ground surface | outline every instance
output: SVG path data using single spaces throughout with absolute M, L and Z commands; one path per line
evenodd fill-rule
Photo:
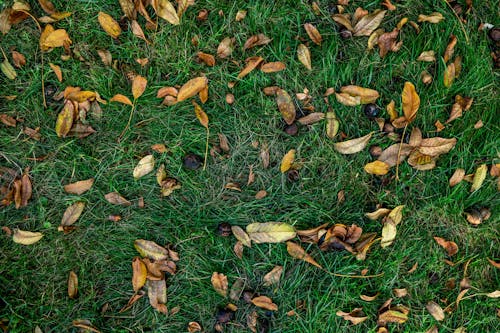
M 133 71 L 148 79 L 148 87 L 138 104 L 131 128 L 120 143 L 116 142 L 128 119 L 130 108 L 116 103 L 104 105 L 102 121 L 91 121 L 96 133 L 84 139 L 59 138 L 53 129 L 62 104 L 47 97 L 48 108 L 43 108 L 41 95 L 42 69 L 38 28 L 30 21 L 25 21 L 0 38 L 3 50 L 15 49 L 27 56 L 27 64 L 19 70 L 16 81 L 0 76 L 0 96 L 19 95 L 14 101 L 0 100 L 0 112 L 25 120 L 15 128 L 0 125 L 0 165 L 18 170 L 29 167 L 35 193 L 28 206 L 17 210 L 11 205 L 0 209 L 0 225 L 45 233 L 44 239 L 30 246 L 15 244 L 8 236 L 0 236 L 0 317 L 8 319 L 10 332 L 28 332 L 38 325 L 45 332 L 72 331 L 72 319 L 87 319 L 103 332 L 183 332 L 190 321 L 197 321 L 208 331 L 212 330 L 217 309 L 228 303 L 212 289 L 210 278 L 214 271 L 226 273 L 231 284 L 238 276 L 246 279 L 248 288 L 269 296 L 280 308 L 269 319 L 272 332 L 371 332 L 376 330 L 377 310 L 396 288 L 407 288 L 409 296 L 392 301 L 411 308 L 407 323 L 389 325 L 392 332 L 423 332 L 436 324 L 441 332 L 450 332 L 463 325 L 470 333 L 499 331 L 498 300 L 480 296 L 464 300 L 439 323 L 424 308 L 432 300 L 444 307 L 457 299 L 465 262 L 470 261 L 467 273 L 475 289 L 469 294 L 495 291 L 500 283 L 499 271 L 485 259 L 500 259 L 497 182 L 489 175 L 481 189 L 471 194 L 466 181 L 450 189 L 447 181 L 457 167 L 473 173 L 480 164 L 498 163 L 498 72 L 493 72 L 488 35 L 477 28 L 482 21 L 498 25 L 498 1 L 479 1 L 464 25 L 469 44 L 456 17 L 444 1 L 404 1 L 386 16 L 381 26 L 390 31 L 403 16 L 416 21 L 418 14 L 439 11 L 446 19 L 439 24 L 421 24 L 419 35 L 410 26 L 404 27 L 402 49 L 381 59 L 377 51 L 366 51 L 367 37 L 340 39 L 337 24 L 326 15 L 316 16 L 307 1 L 199 1 L 189 8 L 178 27 L 161 20 L 158 32 L 146 32 L 150 46 L 127 31 L 115 42 L 97 24 L 97 12 L 104 11 L 119 19 L 121 11 L 117 1 L 54 1 L 56 8 L 74 13 L 55 26 L 66 29 L 83 59 L 61 60 L 61 48 L 44 55 L 43 77 L 46 87 L 61 90 L 70 85 L 98 92 L 106 100 L 119 93 L 130 96 L 130 84 L 124 72 Z M 422 105 L 413 126 L 419 126 L 426 137 L 439 136 L 458 139 L 454 149 L 439 158 L 436 169 L 418 172 L 405 163 L 399 167 L 400 182 L 394 180 L 395 169 L 390 169 L 388 185 L 362 169 L 372 158 L 366 149 L 356 155 L 341 155 L 333 149 L 334 141 L 326 137 L 324 123 L 301 127 L 298 136 L 286 135 L 274 98 L 265 96 L 261 88 L 276 84 L 294 95 L 308 87 L 317 111 L 327 112 L 322 96 L 326 88 L 353 84 L 378 90 L 381 96 L 377 102 L 383 109 L 392 98 L 399 108 L 404 81 L 414 82 Z M 357 224 L 367 231 L 381 233 L 381 224 L 364 216 L 379 204 L 385 207 L 406 206 L 395 244 L 383 250 L 376 242 L 363 262 L 346 252 L 320 252 L 316 246 L 305 247 L 327 271 L 345 274 L 358 274 L 367 267 L 369 274 L 385 273 L 380 278 L 351 279 L 332 276 L 287 254 L 285 244 L 256 244 L 239 259 L 233 254 L 234 237 L 220 237 L 215 230 L 221 221 L 244 227 L 251 222 L 284 221 L 304 230 L 325 222 Z M 118 313 L 132 294 L 131 259 L 137 255 L 132 242 L 139 237 L 174 246 L 179 253 L 178 274 L 168 279 L 168 308 L 180 307 L 180 312 L 166 317 L 150 307 L 146 296 L 125 313 Z M 159 87 L 180 85 L 203 73 L 209 80 L 210 97 L 204 108 L 210 118 L 210 147 L 218 143 L 217 132 L 227 135 L 231 149 L 228 157 L 208 157 L 207 170 L 185 170 L 181 161 L 188 151 L 204 156 L 206 131 L 198 124 L 189 101 L 166 108 L 156 96 Z M 154 174 L 134 181 L 132 171 L 140 158 L 151 152 L 150 145 L 164 142 L 170 152 L 154 155 L 183 186 L 167 198 L 161 198 Z M 391 142 L 362 112 L 362 108 L 339 105 L 331 95 L 330 100 L 341 122 L 340 130 L 352 138 L 376 131 L 370 143 L 388 147 Z M 445 65 L 441 58 L 451 33 L 459 37 L 455 52 L 463 57 L 463 71 L 451 88 L 444 88 L 442 78 Z M 288 64 L 285 71 L 271 75 L 255 70 L 229 90 L 227 83 L 235 80 L 245 58 L 255 55 Z M 310 42 L 313 70 L 309 71 L 296 59 L 297 37 L 309 40 L 302 24 L 312 21 L 325 39 L 320 47 Z M 228 35 L 237 38 L 232 60 L 217 60 L 216 66 L 208 67 L 195 61 L 197 51 L 216 54 L 217 44 Z M 474 98 L 473 108 L 437 135 L 434 121 L 446 121 L 456 93 Z M 73 232 L 66 235 L 56 231 L 65 208 L 79 199 L 88 203 Z M 303 163 L 298 181 L 291 183 L 279 170 L 281 157 L 292 148 Z M 476 228 L 467 223 L 462 212 L 474 206 L 492 207 L 492 217 Z M 228 332 L 247 332 L 245 316 L 256 308 L 239 301 L 235 319 L 224 328 Z M 94 187 L 82 196 L 65 194 L 61 185 L 94 176 Z M 262 277 L 276 265 L 283 265 L 285 274 L 277 288 L 262 287 Z M 335 314 L 339 310 L 348 312 L 359 306 L 370 318 L 356 327 Z M 243 52 L 241 47 L 248 37 L 261 32 L 273 39 L 270 44 Z M 452 259 L 433 241 L 433 235 L 456 241 L 460 251 Z M 67 298 L 67 275 L 72 270 L 78 274 L 80 295 L 75 301 Z M 135 203 L 129 207 L 112 206 L 103 195 L 116 190 Z M 103 65 L 96 50 L 106 48 L 125 69 L 117 70 Z M 438 60 L 435 65 L 416 61 L 420 52 L 435 49 Z M 43 138 L 37 142 L 21 133 L 22 126 L 39 127 Z M 271 166 L 264 170 L 259 155 L 262 143 L 270 147 Z M 346 7 L 351 14 L 359 4 L 370 11 L 380 8 L 378 1 L 355 2 Z M 60 84 L 48 66 L 49 61 L 62 67 L 64 79 Z M 426 68 L 434 75 L 434 83 L 425 87 L 419 75 Z M 208 20 L 200 24 L 195 17 L 203 7 L 209 10 Z M 242 193 L 223 188 L 229 181 L 242 183 Z M 374 302 L 362 301 L 359 295 L 381 293 Z M 255 173 L 255 183 L 245 187 L 250 165 Z M 240 8 L 249 12 L 241 23 L 233 19 Z M 231 92 L 236 98 L 234 105 L 225 103 L 225 94 Z M 258 201 L 254 198 L 258 190 L 267 190 L 268 196 Z M 112 213 L 123 216 L 119 223 L 107 220 Z M 142 68 L 134 59 L 149 58 L 149 64 Z M 337 202 L 338 191 L 345 190 L 345 202 Z M 447 290 L 445 283 L 456 278 L 457 286 Z M 42 17 L 42 9 L 34 2 L 32 11 Z M 144 197 L 145 208 L 137 208 L 138 197 Z M 327 13 L 328 1 L 319 1 L 320 7 Z M 199 36 L 199 46 L 191 45 L 194 34 Z M 479 129 L 472 127 L 480 119 L 485 125 Z M 306 307 L 297 310 L 298 301 L 303 301 Z M 416 262 L 416 272 L 406 273 Z M 285 315 L 295 308 L 297 316 Z M 48 155 L 39 162 L 32 158 Z M 456 266 L 444 263 L 448 257 Z

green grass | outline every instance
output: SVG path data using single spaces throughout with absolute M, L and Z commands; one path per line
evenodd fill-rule
M 447 181 L 457 167 L 472 173 L 483 163 L 499 163 L 498 71 L 493 70 L 487 33 L 477 30 L 480 21 L 499 25 L 497 0 L 478 2 L 464 26 L 470 41 L 466 40 L 458 21 L 444 1 L 393 1 L 399 9 L 388 13 L 381 26 L 390 31 L 403 16 L 416 21 L 418 14 L 439 11 L 446 19 L 439 24 L 420 23 L 420 35 L 409 25 L 402 30 L 403 48 L 381 59 L 376 51 L 366 51 L 366 37 L 341 40 L 336 24 L 326 15 L 316 16 L 307 1 L 199 1 L 187 11 L 179 27 L 161 21 L 157 32 L 144 31 L 153 44 L 147 45 L 127 31 L 115 42 L 97 24 L 97 13 L 102 10 L 119 19 L 121 12 L 117 1 L 53 1 L 57 9 L 72 11 L 74 15 L 54 25 L 67 30 L 83 60 L 62 61 L 60 48 L 44 55 L 43 73 L 36 26 L 30 20 L 17 25 L 0 39 L 3 50 L 15 49 L 27 56 L 27 65 L 17 71 L 19 76 L 13 82 L 0 75 L 0 96 L 18 94 L 16 101 L 0 100 L 0 112 L 25 120 L 14 129 L 0 124 L 0 165 L 18 170 L 29 167 L 35 193 L 27 207 L 17 210 L 12 206 L 0 207 L 0 225 L 45 233 L 42 241 L 30 246 L 16 245 L 7 235 L 0 236 L 0 318 L 9 321 L 9 332 L 29 332 L 38 325 L 45 332 L 77 332 L 71 325 L 73 319 L 88 319 L 103 332 L 184 332 L 189 321 L 197 321 L 210 333 L 215 323 L 215 312 L 229 302 L 214 291 L 209 280 L 214 270 L 228 275 L 230 285 L 239 277 L 246 280 L 247 288 L 271 297 L 280 309 L 269 318 L 272 332 L 376 332 L 377 310 L 396 288 L 407 288 L 410 296 L 392 301 L 412 309 L 406 324 L 389 324 L 390 332 L 424 332 L 435 324 L 445 333 L 464 325 L 468 332 L 498 332 L 498 301 L 481 296 L 465 300 L 441 322 L 436 322 L 424 307 L 431 300 L 445 307 L 456 300 L 465 262 L 470 261 L 468 275 L 474 288 L 467 295 L 494 291 L 500 284 L 499 272 L 485 258 L 499 259 L 499 200 L 496 179 L 489 176 L 479 191 L 469 194 L 470 184 L 463 182 L 451 189 Z M 317 111 L 327 111 L 321 97 L 326 88 L 354 84 L 380 91 L 378 105 L 384 108 L 393 98 L 399 108 L 404 81 L 414 82 L 422 101 L 415 123 L 426 137 L 458 138 L 454 150 L 440 158 L 434 171 L 416 171 L 404 162 L 399 169 L 400 181 L 382 185 L 379 178 L 364 173 L 363 166 L 372 159 L 366 149 L 355 155 L 339 155 L 326 135 L 323 123 L 301 128 L 298 136 L 291 137 L 282 132 L 283 123 L 273 98 L 264 96 L 261 88 L 276 84 L 294 95 L 308 87 Z M 216 227 L 221 222 L 244 226 L 252 222 L 283 221 L 305 230 L 325 222 L 355 224 L 380 235 L 382 225 L 363 216 L 378 204 L 391 208 L 401 204 L 406 206 L 395 244 L 383 250 L 376 242 L 363 263 L 344 252 L 321 253 L 314 245 L 306 248 L 327 271 L 350 275 L 367 268 L 370 274 L 385 273 L 381 278 L 349 279 L 334 277 L 288 255 L 284 244 L 254 244 L 240 261 L 233 253 L 234 239 L 217 236 Z M 48 109 L 42 107 L 41 84 L 61 90 L 70 85 L 97 91 L 107 100 L 117 93 L 132 96 L 125 73 L 131 70 L 148 78 L 148 88 L 140 99 L 129 131 L 120 143 L 116 142 L 128 119 L 130 109 L 115 103 L 104 105 L 102 121 L 89 120 L 97 132 L 86 139 L 58 138 L 53 127 L 62 105 L 48 97 Z M 132 294 L 131 259 L 137 255 L 132 242 L 140 237 L 175 246 L 179 253 L 178 273 L 168 280 L 168 308 L 181 307 L 177 314 L 165 317 L 150 307 L 146 296 L 125 313 L 118 313 Z M 189 101 L 170 107 L 161 106 L 155 92 L 162 86 L 180 85 L 203 72 L 209 79 L 210 97 L 204 108 L 210 118 L 210 146 L 218 143 L 217 133 L 225 133 L 232 147 L 228 158 L 209 158 L 206 171 L 183 169 L 182 158 L 188 152 L 204 155 L 206 131 L 198 124 Z M 165 143 L 171 152 L 155 155 L 158 164 L 164 162 L 169 174 L 182 182 L 182 189 L 163 199 L 153 174 L 136 181 L 132 177 L 133 166 L 157 143 Z M 376 131 L 370 143 L 388 147 L 392 142 L 363 114 L 361 107 L 347 107 L 329 99 L 341 122 L 341 130 L 352 138 Z M 245 58 L 258 54 L 267 61 L 285 61 L 288 69 L 276 74 L 251 73 L 230 90 L 226 84 L 236 79 Z M 441 58 L 451 33 L 458 37 L 455 54 L 463 57 L 463 71 L 450 89 L 443 87 L 442 78 L 445 65 Z M 314 70 L 308 72 L 296 58 L 297 37 L 309 41 L 302 24 L 312 21 L 324 37 L 322 47 L 309 42 Z M 215 54 L 218 43 L 228 35 L 237 39 L 232 61 L 218 59 L 215 68 L 194 62 L 197 51 Z M 475 98 L 472 108 L 437 134 L 433 123 L 438 119 L 445 123 L 456 93 Z M 66 206 L 81 200 L 88 204 L 73 233 L 65 235 L 56 231 Z M 278 171 L 282 156 L 292 147 L 303 164 L 299 182 L 291 183 Z M 469 225 L 463 215 L 464 210 L 476 206 L 491 207 L 493 217 L 476 228 Z M 247 332 L 245 316 L 256 308 L 239 301 L 235 319 L 226 328 L 226 332 Z M 453 268 L 445 263 L 446 253 L 433 241 L 435 235 L 457 242 L 459 249 Z M 90 191 L 80 196 L 66 194 L 61 185 L 92 177 L 97 180 Z M 339 310 L 348 311 L 361 306 L 369 319 L 356 327 L 334 314 Z M 263 287 L 261 278 L 276 265 L 283 265 L 285 274 L 277 288 Z M 261 32 L 274 39 L 269 45 L 242 52 L 241 47 L 247 38 Z M 67 298 L 67 275 L 72 270 L 78 274 L 80 295 L 75 301 Z M 135 203 L 130 207 L 111 206 L 103 195 L 116 190 Z M 117 70 L 102 65 L 96 49 L 108 49 L 121 67 Z M 242 185 L 242 193 L 223 189 L 227 182 L 245 184 L 251 164 L 257 179 L 251 186 Z M 263 170 L 259 157 L 260 144 L 270 145 L 271 167 Z M 421 51 L 433 49 L 439 57 L 435 65 L 415 61 Z M 41 129 L 42 140 L 37 142 L 22 135 L 22 126 Z M 351 14 L 358 5 L 372 11 L 380 7 L 378 1 L 355 2 L 346 8 Z M 49 62 L 62 66 L 64 81 L 60 84 L 48 67 Z M 434 82 L 426 87 L 419 79 L 423 69 L 433 73 Z M 238 9 L 248 9 L 248 15 L 241 23 L 233 20 Z M 201 8 L 211 11 L 206 22 L 195 21 Z M 373 303 L 360 300 L 360 294 L 372 295 L 381 293 Z M 269 195 L 257 202 L 253 195 L 264 188 Z M 231 107 L 223 99 L 229 91 L 237 100 Z M 147 57 L 150 63 L 142 69 L 134 59 Z M 344 189 L 347 201 L 337 203 L 337 192 Z M 124 217 L 119 223 L 107 221 L 111 213 Z M 447 291 L 445 282 L 456 278 L 457 287 Z M 42 16 L 42 9 L 33 1 L 34 16 Z M 146 201 L 143 210 L 136 207 L 140 196 Z M 472 127 L 480 118 L 485 126 L 477 130 Z M 406 272 L 418 261 L 418 268 L 412 275 Z M 198 34 L 199 46 L 193 46 L 190 39 Z M 317 1 L 325 12 L 329 1 Z M 286 313 L 294 308 L 299 315 L 288 317 Z M 265 311 L 258 310 L 260 319 L 266 318 Z M 306 303 L 299 311 L 296 302 Z

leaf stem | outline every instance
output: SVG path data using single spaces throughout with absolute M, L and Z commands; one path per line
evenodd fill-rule
M 205 152 L 204 161 L 203 170 L 207 169 L 206 168 L 206 165 L 208 153 L 209 139 L 209 128 L 207 125 L 207 130 L 206 143 Z
M 467 44 L 469 44 L 469 40 L 468 35 L 462 22 L 460 18 L 448 1 L 444 0 L 443 0 L 451 10 L 455 16 L 457 18 L 460 25 L 461 29 L 464 34 Z
M 399 147 L 398 152 L 396 163 L 396 180 L 399 180 L 399 168 L 401 152 L 402 146 L 407 128 L 408 124 L 409 123 L 407 123 L 404 128 Z
M 134 99 L 133 106 L 132 104 L 131 110 L 128 121 L 125 127 L 121 133 L 118 138 L 118 142 L 120 142 L 126 131 L 129 129 L 132 119 L 135 109 L 137 99 Z

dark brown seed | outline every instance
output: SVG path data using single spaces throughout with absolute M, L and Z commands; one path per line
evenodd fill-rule
M 232 235 L 231 226 L 229 223 L 225 222 L 219 224 L 217 230 L 218 234 L 224 237 L 228 237 L 228 236 Z
M 369 149 L 370 155 L 375 158 L 379 157 L 380 156 L 382 152 L 382 148 L 380 146 L 372 145 Z
M 340 35 L 342 39 L 347 39 L 352 37 L 352 32 L 346 28 L 341 28 L 340 31 Z
M 491 211 L 488 208 L 484 207 L 479 210 L 481 211 L 479 211 L 483 220 L 487 220 L 489 219 L 491 215 Z
M 295 122 L 290 125 L 286 125 L 284 129 L 285 133 L 291 136 L 293 136 L 297 135 L 298 131 L 298 127 Z
M 384 124 L 383 128 L 383 132 L 387 133 L 391 133 L 394 132 L 395 129 L 393 125 L 388 121 L 387 120 Z
M 183 164 L 186 169 L 195 170 L 199 168 L 202 165 L 203 161 L 201 157 L 195 154 L 191 153 L 190 153 L 186 155 L 183 160 Z
M 287 171 L 287 179 L 291 182 L 295 182 L 299 180 L 300 178 L 300 176 L 298 170 L 292 169 Z
M 230 322 L 233 318 L 234 316 L 234 312 L 230 310 L 225 308 L 226 309 L 219 309 L 216 315 L 216 318 L 217 322 L 222 324 Z
M 496 42 L 500 41 L 500 28 L 492 28 L 488 33 L 489 38 L 493 41 Z

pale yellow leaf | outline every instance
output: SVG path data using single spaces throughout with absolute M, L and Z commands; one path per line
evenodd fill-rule
M 231 228 L 232 232 L 236 239 L 238 239 L 244 246 L 251 247 L 251 241 L 250 237 L 241 227 L 237 226 L 232 226 Z
M 370 36 L 373 31 L 377 29 L 380 24 L 385 16 L 386 10 L 375 10 L 373 13 L 363 16 L 356 24 L 353 28 L 354 36 Z
M 488 168 L 486 164 L 483 164 L 477 168 L 474 175 L 472 185 L 470 191 L 470 192 L 474 192 L 478 190 L 482 185 L 485 179 L 487 174 Z
M 284 242 L 295 237 L 296 233 L 294 227 L 286 223 L 280 222 L 267 222 L 265 223 L 253 223 L 246 226 L 246 231 L 253 242 L 258 243 L 277 243 Z
M 297 56 L 299 60 L 308 70 L 312 70 L 311 57 L 311 55 L 309 49 L 306 45 L 302 44 L 299 44 L 297 51 Z
M 35 243 L 39 241 L 43 236 L 43 234 L 39 232 L 34 232 L 26 231 L 18 229 L 14 229 L 13 234 L 13 241 L 16 243 L 24 245 L 30 245 Z
M 80 201 L 73 204 L 66 209 L 63 215 L 61 223 L 62 226 L 69 226 L 73 224 L 78 220 L 82 213 L 85 207 L 85 202 Z
M 163 260 L 168 258 L 169 254 L 167 249 L 155 243 L 155 242 L 142 239 L 138 239 L 134 241 L 134 246 L 137 251 L 141 254 L 141 256 L 156 260 Z
M 334 149 L 340 153 L 343 154 L 352 154 L 357 153 L 363 150 L 367 145 L 370 140 L 373 133 L 373 132 L 362 137 L 345 141 L 336 143 L 334 145 Z
M 140 178 L 148 174 L 153 171 L 155 163 L 153 155 L 147 155 L 140 160 L 136 166 L 133 171 L 133 177 L 136 179 Z

